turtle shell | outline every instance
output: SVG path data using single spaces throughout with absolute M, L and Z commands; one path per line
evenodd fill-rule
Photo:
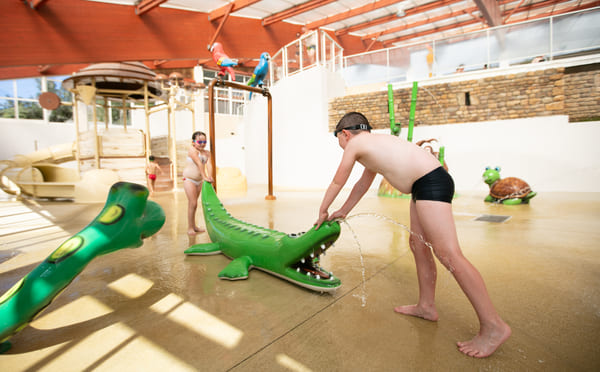
M 518 178 L 512 177 L 501 179 L 496 182 L 491 186 L 490 191 L 490 195 L 496 199 L 517 198 L 522 198 L 531 192 L 530 186 L 524 181 Z

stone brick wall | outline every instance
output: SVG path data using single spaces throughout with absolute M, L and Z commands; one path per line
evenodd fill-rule
M 582 66 L 555 68 L 447 83 L 419 87 L 415 115 L 415 125 L 433 125 L 510 119 L 557 115 L 568 115 L 571 121 L 600 120 L 600 63 Z M 340 117 L 347 112 L 358 111 L 366 115 L 375 129 L 389 128 L 389 120 L 387 90 L 335 98 L 329 105 L 329 127 L 332 132 Z M 401 123 L 404 128 L 408 125 L 412 88 L 394 90 L 395 121 Z

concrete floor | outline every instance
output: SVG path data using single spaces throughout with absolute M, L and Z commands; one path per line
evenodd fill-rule
M 599 371 L 600 363 L 600 194 L 540 193 L 529 205 L 507 206 L 483 203 L 484 193 L 458 195 L 453 204 L 462 251 L 481 272 L 494 303 L 502 317 L 512 326 L 513 335 L 493 356 L 479 361 L 459 353 L 454 343 L 472 338 L 479 328 L 475 313 L 451 275 L 438 264 L 437 304 L 440 320 L 436 323 L 393 313 L 394 306 L 416 302 L 417 288 L 414 260 L 408 248 L 408 234 L 402 227 L 383 218 L 360 216 L 347 220 L 358 240 L 346 224 L 342 226 L 342 234 L 320 265 L 342 279 L 342 287 L 333 294 L 315 293 L 254 269 L 246 281 L 222 281 L 216 274 L 231 261 L 222 255 L 186 257 L 182 252 L 191 244 L 209 241 L 206 233 L 190 239 L 186 233 L 186 198 L 182 192 L 157 194 L 153 199 L 164 207 L 167 217 L 164 228 L 138 248 L 119 251 L 95 259 L 34 322 L 10 339 L 14 347 L 0 356 L 0 371 L 84 371 L 88 370 L 169 371 L 197 370 L 208 371 L 473 371 Z M 86 226 L 101 210 L 102 204 L 86 205 L 67 202 L 16 201 L 6 197 L 0 203 L 0 294 L 6 291 L 58 247 L 60 243 Z M 264 201 L 265 189 L 251 189 L 245 198 L 221 198 L 231 215 L 248 222 L 286 232 L 307 231 L 316 218 L 322 192 L 276 191 L 277 201 Z M 408 199 L 378 198 L 372 191 L 359 204 L 353 213 L 372 213 L 408 224 Z M 507 222 L 497 223 L 473 220 L 483 214 L 512 216 Z

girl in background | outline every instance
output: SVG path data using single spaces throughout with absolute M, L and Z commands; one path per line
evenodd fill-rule
M 192 138 L 192 144 L 188 151 L 186 161 L 186 165 L 183 171 L 183 184 L 186 195 L 188 199 L 188 235 L 194 235 L 205 231 L 206 230 L 197 226 L 195 219 L 198 204 L 198 200 L 202 187 L 202 181 L 213 182 L 212 176 L 212 166 L 210 161 L 211 155 L 210 151 L 206 150 L 207 138 L 205 133 L 198 131 L 193 133 Z

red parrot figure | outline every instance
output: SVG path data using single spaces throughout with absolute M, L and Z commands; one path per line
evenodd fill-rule
M 218 75 L 225 76 L 228 71 L 231 77 L 235 82 L 235 73 L 232 67 L 238 64 L 237 60 L 232 59 L 228 57 L 224 51 L 222 44 L 216 41 L 210 48 L 210 52 L 212 53 L 213 59 L 220 68 Z

